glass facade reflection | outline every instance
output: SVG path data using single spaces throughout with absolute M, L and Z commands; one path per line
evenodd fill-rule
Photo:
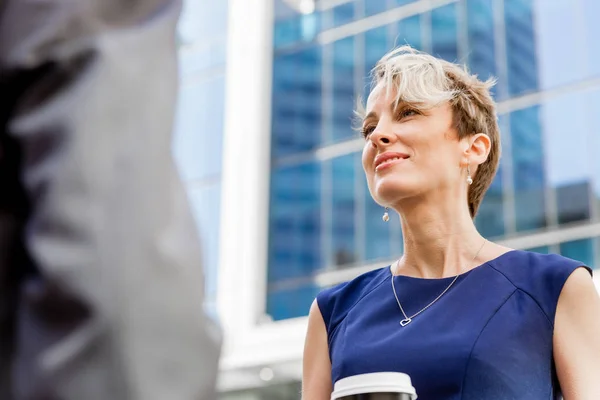
M 227 29 L 227 1 L 187 0 L 184 5 L 178 28 L 180 79 L 179 95 L 173 142 L 173 152 L 183 181 L 188 193 L 189 202 L 197 224 L 201 242 L 205 280 L 206 308 L 212 315 L 216 315 L 216 302 L 219 237 L 219 227 L 223 122 L 224 116 L 225 73 Z
M 362 141 L 352 129 L 353 108 L 356 98 L 368 95 L 368 75 L 377 60 L 394 46 L 406 43 L 448 60 L 464 63 L 483 80 L 493 75 L 499 80 L 493 94 L 499 103 L 503 153 L 500 169 L 482 204 L 476 223 L 486 238 L 528 243 L 534 237 L 540 243 L 529 251 L 561 253 L 594 266 L 600 264 L 600 240 L 591 232 L 589 237 L 558 240 L 552 233 L 597 226 L 600 222 L 600 112 L 600 28 L 591 15 L 600 15 L 600 3 L 593 0 L 555 0 L 548 2 L 529 0 L 461 0 L 435 3 L 415 0 L 355 0 L 336 3 L 332 9 L 325 5 L 308 15 L 298 13 L 275 21 L 273 51 L 272 132 L 272 158 L 267 311 L 275 320 L 306 315 L 321 276 L 343 269 L 377 264 L 398 257 L 402 251 L 400 225 L 392 218 L 387 225 L 381 222 L 382 209 L 369 196 L 360 161 Z
M 426 19 L 426 15 L 417 15 L 403 19 L 396 24 L 395 23 L 396 33 L 395 31 L 394 45 L 397 46 L 408 44 L 417 49 L 424 50 L 424 42 L 422 39 L 421 21 Z M 383 53 L 380 53 L 379 57 L 375 56 L 373 66 L 378 59 L 390 49 L 389 45 Z
M 449 5 L 437 8 L 431 11 L 431 15 L 430 19 L 431 23 L 431 54 L 443 59 L 455 62 L 459 61 L 458 58 L 458 37 L 457 14 L 457 4 L 449 4 Z
M 506 47 L 506 62 L 507 76 L 507 83 L 509 96 L 516 96 L 536 91 L 538 87 L 539 76 L 536 40 L 537 40 L 534 22 L 534 12 L 537 17 L 539 12 L 544 12 L 545 6 L 539 6 L 534 10 L 535 0 L 510 0 L 503 2 L 505 34 L 504 42 Z
M 513 184 L 515 199 L 516 230 L 523 231 L 541 229 L 547 226 L 547 219 L 545 189 L 546 185 L 544 162 L 545 155 L 543 146 L 540 117 L 540 106 L 536 105 L 531 107 L 515 111 L 509 115 L 510 122 L 512 162 L 513 170 Z
M 469 50 L 467 63 L 473 73 L 478 75 L 482 79 L 486 79 L 490 76 L 498 76 L 496 56 L 496 44 L 493 0 L 472 0 L 466 2 L 465 15 L 467 22 L 467 46 Z
M 273 154 L 277 157 L 314 150 L 321 142 L 323 128 L 321 123 L 322 115 L 321 99 L 322 95 L 322 49 L 317 46 L 311 46 L 292 53 L 284 54 L 273 61 L 273 89 L 275 98 L 287 98 L 287 101 L 273 103 L 272 142 Z
M 355 66 L 355 37 L 349 37 L 337 41 L 332 44 L 329 52 L 332 58 L 331 69 L 328 71 L 331 78 L 331 126 L 327 131 L 330 137 L 328 141 L 337 142 L 354 137 L 354 132 L 351 128 L 351 124 L 353 113 L 355 106 L 355 86 L 354 82 Z
M 357 175 L 361 173 L 356 153 L 343 156 L 326 161 L 327 165 L 331 173 L 331 200 L 329 209 L 326 214 L 331 215 L 331 229 L 327 232 L 327 236 L 331 237 L 331 253 L 329 259 L 327 259 L 327 265 L 340 266 L 353 263 L 360 258 L 358 253 L 359 249 L 356 242 L 357 236 L 357 230 L 356 219 L 347 217 L 356 215 L 357 208 L 356 181 Z
M 271 204 L 270 213 L 271 229 L 278 235 L 272 235 L 270 242 L 270 254 L 272 261 L 280 265 L 285 265 L 287 268 L 270 268 L 268 274 L 268 282 L 272 284 L 287 280 L 305 277 L 323 266 L 322 241 L 324 223 L 321 210 L 322 167 L 320 163 L 310 162 L 288 167 L 277 168 L 273 170 L 271 178 Z

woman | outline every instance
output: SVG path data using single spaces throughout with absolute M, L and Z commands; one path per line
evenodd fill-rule
M 579 262 L 556 255 L 546 255 L 514 250 L 485 240 L 476 229 L 472 220 L 496 172 L 500 153 L 500 137 L 495 106 L 489 91 L 494 82 L 482 82 L 460 67 L 404 46 L 383 57 L 374 69 L 374 84 L 366 105 L 362 127 L 365 142 L 362 160 L 371 195 L 381 206 L 395 210 L 400 217 L 404 241 L 404 255 L 392 265 L 361 275 L 352 281 L 321 292 L 311 307 L 304 354 L 303 395 L 306 400 L 328 400 L 336 380 L 362 373 L 394 371 L 410 374 L 420 400 L 473 399 L 481 400 L 532 399 L 555 399 L 562 392 L 566 400 L 600 399 L 600 300 L 591 278 L 591 270 Z

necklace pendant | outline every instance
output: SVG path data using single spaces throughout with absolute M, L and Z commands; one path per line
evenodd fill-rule
M 411 318 L 408 318 L 404 319 L 400 321 L 400 325 L 403 327 L 409 324 L 412 320 Z

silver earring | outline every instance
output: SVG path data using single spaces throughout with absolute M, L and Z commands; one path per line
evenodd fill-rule
M 472 185 L 473 184 L 473 180 L 470 172 L 470 167 L 471 166 L 467 165 L 467 181 L 468 185 Z
M 385 211 L 382 217 L 382 219 L 384 222 L 388 222 L 389 220 L 388 207 L 385 207 Z

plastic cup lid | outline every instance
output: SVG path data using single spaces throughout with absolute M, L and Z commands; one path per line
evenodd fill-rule
M 331 400 L 334 400 L 353 395 L 371 393 L 403 393 L 412 395 L 417 400 L 417 395 L 410 378 L 407 374 L 395 372 L 382 372 L 378 373 L 371 373 L 352 376 L 337 381 L 334 386 L 334 392 L 332 393 Z

